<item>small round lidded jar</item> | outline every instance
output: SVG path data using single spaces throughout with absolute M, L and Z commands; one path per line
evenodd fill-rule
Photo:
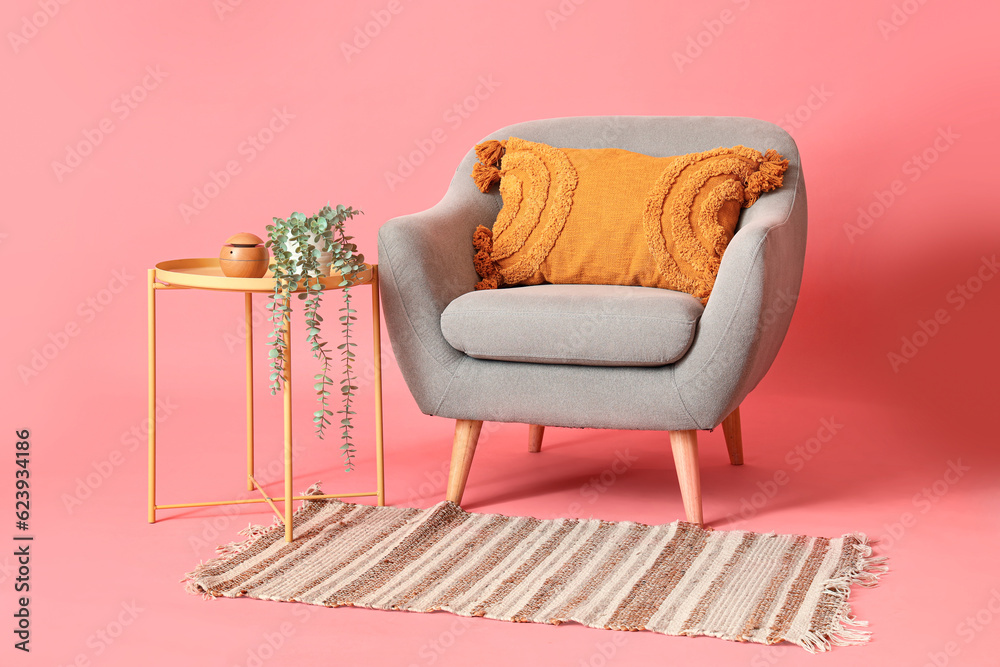
M 263 239 L 251 233 L 242 232 L 230 237 L 222 248 L 219 256 L 221 270 L 226 277 L 249 278 L 261 278 L 266 274 L 269 262 L 269 251 L 262 245 Z

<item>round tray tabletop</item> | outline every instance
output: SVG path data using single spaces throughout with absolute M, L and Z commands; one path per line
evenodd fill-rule
M 273 292 L 275 283 L 270 270 L 263 278 L 237 278 L 225 276 L 222 272 L 218 258 L 190 258 L 165 261 L 155 264 L 156 279 L 172 286 L 227 291 L 250 292 Z M 364 269 L 356 273 L 352 281 L 351 286 L 372 283 L 373 265 L 365 265 Z M 342 278 L 341 274 L 335 273 L 328 277 L 324 277 L 320 279 L 325 289 L 339 289 Z M 303 287 L 295 291 L 303 291 Z

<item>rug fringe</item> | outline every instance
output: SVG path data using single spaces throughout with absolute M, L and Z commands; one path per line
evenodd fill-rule
M 216 597 L 194 581 L 207 570 L 225 562 L 249 548 L 257 539 L 276 529 L 284 530 L 284 522 L 280 517 L 274 516 L 270 525 L 256 524 L 251 523 L 237 533 L 243 536 L 243 540 L 238 540 L 215 547 L 216 557 L 205 561 L 201 561 L 195 569 L 185 575 L 180 581 L 184 586 L 186 592 L 195 595 L 200 595 L 203 599 L 212 600 Z M 323 481 L 317 481 L 300 495 L 322 495 L 321 485 Z M 305 504 L 317 501 L 304 501 Z
M 800 645 L 810 653 L 825 652 L 836 646 L 862 645 L 870 641 L 872 633 L 868 630 L 858 629 L 868 627 L 868 622 L 856 619 L 851 613 L 849 599 L 852 586 L 857 585 L 868 588 L 878 586 L 880 575 L 888 573 L 887 558 L 883 556 L 874 556 L 870 540 L 865 533 L 858 532 L 846 534 L 841 538 L 846 542 L 853 539 L 852 547 L 856 550 L 856 559 L 850 568 L 838 576 L 825 581 L 823 585 L 825 593 L 833 596 L 838 606 L 838 611 L 832 627 L 822 631 L 811 631 L 802 637 Z

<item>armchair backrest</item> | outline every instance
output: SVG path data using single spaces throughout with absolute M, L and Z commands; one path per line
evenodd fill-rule
M 742 144 L 763 152 L 772 147 L 790 162 L 785 177 L 786 184 L 795 184 L 799 178 L 800 167 L 798 149 L 789 134 L 775 124 L 755 119 L 739 117 L 663 117 L 641 116 L 605 116 L 601 117 L 570 117 L 530 121 L 507 126 L 483 138 L 503 140 L 513 136 L 562 148 L 618 148 L 657 157 L 677 155 Z M 470 149 L 457 168 L 449 189 L 448 196 L 480 198 L 493 197 L 497 211 L 501 206 L 500 190 L 494 187 L 485 195 L 476 188 L 470 176 L 476 161 L 474 149 Z M 772 209 L 782 194 L 781 189 L 762 199 L 755 207 L 770 199 L 766 207 Z M 783 204 L 791 206 L 791 196 Z M 786 193 L 794 188 L 784 187 Z

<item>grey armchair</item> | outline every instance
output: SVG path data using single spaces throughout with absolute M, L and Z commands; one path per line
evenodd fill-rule
M 457 420 L 446 498 L 460 504 L 483 420 L 529 424 L 529 450 L 539 452 L 544 426 L 557 426 L 668 431 L 688 522 L 703 524 L 696 430 L 723 426 L 731 463 L 742 464 L 739 405 L 769 369 L 787 330 L 799 289 L 805 251 L 807 210 L 803 177 L 797 148 L 789 134 L 773 124 L 753 119 L 722 117 L 581 117 L 533 121 L 505 127 L 486 138 L 503 139 L 514 136 L 562 147 L 584 148 L 615 147 L 655 156 L 667 156 L 742 144 L 763 151 L 772 147 L 790 161 L 782 186 L 742 212 L 737 232 L 725 252 L 712 296 L 704 307 L 692 295 L 637 286 L 545 285 L 474 291 L 472 234 L 479 224 L 491 227 L 502 204 L 497 188 L 481 194 L 470 177 L 477 157 L 471 149 L 460 164 L 442 201 L 427 211 L 389 220 L 378 232 L 379 269 L 385 317 L 394 353 L 411 392 L 422 412 Z

